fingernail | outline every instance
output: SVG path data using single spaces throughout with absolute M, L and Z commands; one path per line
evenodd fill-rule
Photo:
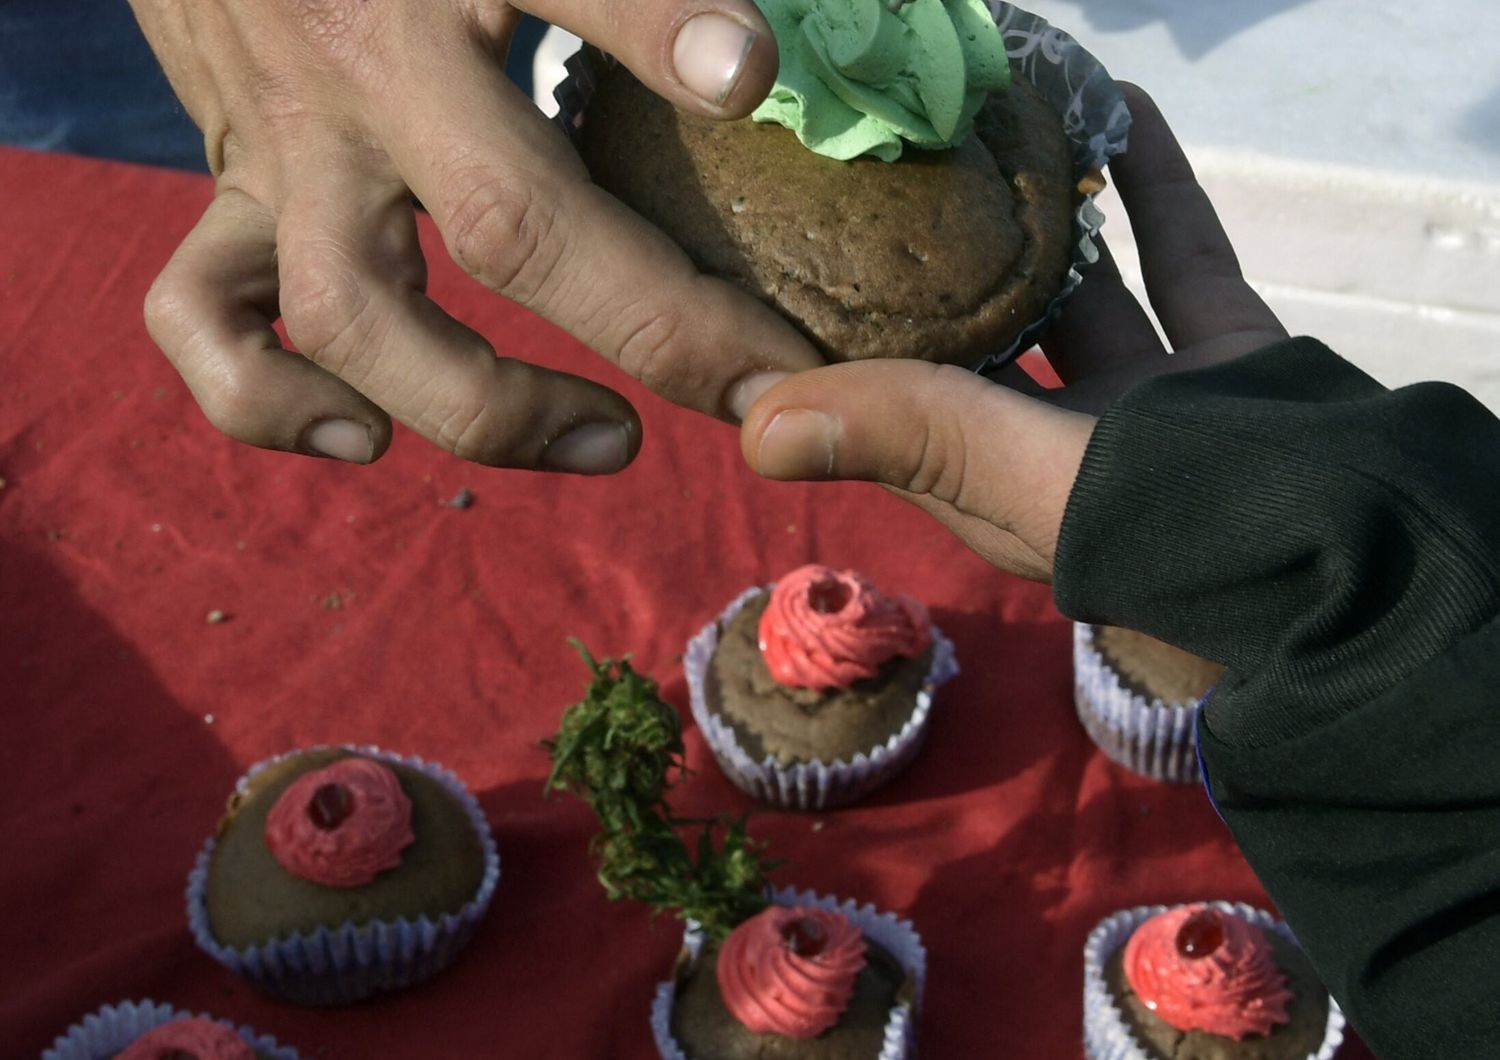
M 628 462 L 628 433 L 623 425 L 610 423 L 594 423 L 581 426 L 548 443 L 542 454 L 540 463 L 546 469 L 584 474 L 608 474 L 622 469 Z
M 354 421 L 342 419 L 329 419 L 318 422 L 308 429 L 304 437 L 304 448 L 315 454 L 357 464 L 369 464 L 373 457 L 373 443 L 369 429 L 364 425 Z
M 673 48 L 673 61 L 678 79 L 692 92 L 711 105 L 718 106 L 723 104 L 740 78 L 749 55 L 758 37 L 757 33 L 725 15 L 709 12 L 692 17 L 679 30 Z
M 841 432 L 840 423 L 823 413 L 801 409 L 790 409 L 779 413 L 772 421 L 762 436 L 757 454 L 757 471 L 767 478 L 787 480 L 828 477 L 833 473 L 835 448 Z
M 729 401 L 730 410 L 737 419 L 743 421 L 749 410 L 765 392 L 787 377 L 790 373 L 779 371 L 765 371 L 748 375 L 735 384 L 730 394 Z

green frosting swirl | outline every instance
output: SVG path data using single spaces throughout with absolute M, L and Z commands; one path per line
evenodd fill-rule
M 892 14 L 881 0 L 755 0 L 772 26 L 780 51 L 780 73 L 767 99 L 753 113 L 754 120 L 778 123 L 794 131 L 805 147 L 841 161 L 868 154 L 886 161 L 897 160 L 906 141 L 924 148 L 948 148 L 967 137 L 987 94 L 1009 85 L 1009 65 L 1002 37 L 983 0 L 914 0 Z

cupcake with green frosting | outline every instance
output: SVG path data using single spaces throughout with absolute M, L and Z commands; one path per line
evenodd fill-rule
M 877 0 L 758 0 L 780 46 L 780 71 L 771 91 L 752 116 L 755 121 L 776 123 L 793 131 L 807 149 L 843 162 L 866 155 L 891 163 L 901 157 L 906 143 L 920 149 L 949 149 L 974 133 L 974 119 L 992 93 L 1005 93 L 1012 79 L 1002 36 L 982 0 L 917 0 L 892 12 Z
M 788 318 L 831 360 L 910 357 L 982 367 L 1001 363 L 1033 340 L 1097 253 L 1091 240 L 1101 219 L 1080 188 L 1123 143 L 1128 118 L 1114 83 L 1071 39 L 1007 4 L 995 15 L 983 0 L 913 0 L 892 11 L 880 0 L 757 0 L 777 38 L 781 67 L 774 87 L 749 120 L 723 123 L 676 111 L 604 56 L 586 51 L 569 65 L 573 75 L 560 91 L 561 118 L 596 182 L 671 235 L 703 271 L 735 282 Z
M 651 1015 L 652 1032 L 664 1060 L 764 1060 L 903 1060 L 915 1051 L 917 1009 L 925 973 L 925 950 L 911 924 L 867 906 L 789 889 L 771 890 L 764 847 L 749 836 L 744 817 L 677 818 L 665 795 L 685 769 L 679 715 L 658 697 L 654 680 L 633 670 L 628 661 L 597 660 L 583 653 L 592 674 L 584 699 L 566 710 L 558 734 L 545 744 L 553 759 L 547 789 L 568 791 L 591 805 L 602 827 L 592 844 L 600 879 L 610 899 L 635 898 L 657 911 L 672 911 L 685 922 L 684 944 L 670 980 L 659 984 Z

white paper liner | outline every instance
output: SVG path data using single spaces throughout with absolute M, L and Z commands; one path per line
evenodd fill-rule
M 1091 738 L 1113 761 L 1151 779 L 1182 784 L 1201 784 L 1201 773 L 1196 753 L 1195 728 L 1201 699 L 1167 703 L 1158 698 L 1150 700 L 1128 689 L 1095 646 L 1093 626 L 1086 623 L 1074 623 L 1074 682 L 1075 704 L 1080 721 Z
M 1074 179 L 1080 180 L 1126 149 L 1130 117 L 1123 95 L 1101 63 L 1067 34 L 1040 17 L 1009 3 L 988 0 L 988 6 L 1003 37 L 1014 73 L 1029 80 L 1063 119 L 1065 132 L 1074 145 Z M 1034 344 L 1082 281 L 1083 269 L 1099 260 L 1097 238 L 1105 217 L 1090 194 L 1075 209 L 1069 271 L 1059 290 L 1040 317 L 1025 327 L 1006 348 L 991 353 L 974 366 L 975 371 L 985 375 L 1001 368 Z M 564 64 L 568 75 L 554 92 L 559 109 L 554 121 L 576 147 L 585 112 L 597 84 L 614 59 L 587 44 Z
M 773 904 L 784 906 L 811 906 L 840 913 L 861 929 L 865 935 L 886 949 L 913 979 L 913 1000 L 911 1004 L 903 1002 L 893 1007 L 885 1029 L 884 1044 L 877 1060 L 905 1060 L 916 1055 L 916 1027 L 925 985 L 926 950 L 912 923 L 888 913 L 880 913 L 871 905 L 783 887 L 772 895 Z M 672 1036 L 670 1027 L 676 992 L 675 980 L 659 983 L 651 1014 L 651 1025 L 662 1060 L 711 1060 L 707 1058 L 689 1058 Z M 690 920 L 684 935 L 684 948 L 695 961 L 705 940 L 701 930 Z
M 221 963 L 267 992 L 300 1004 L 322 1006 L 350 1004 L 379 992 L 401 989 L 426 980 L 450 964 L 471 937 L 492 899 L 500 874 L 499 855 L 490 827 L 476 799 L 452 772 L 416 757 L 404 757 L 370 746 L 345 745 L 340 749 L 417 769 L 440 784 L 463 807 L 480 842 L 485 863 L 478 892 L 458 912 L 408 921 L 404 918 L 320 928 L 310 934 L 295 932 L 256 946 L 237 949 L 220 943 L 210 933 L 206 903 L 206 882 L 215 840 L 211 835 L 200 852 L 187 882 L 187 910 L 190 929 L 199 946 Z M 250 779 L 261 770 L 304 751 L 296 751 L 257 763 L 237 783 L 237 791 L 247 793 Z
M 270 1035 L 259 1035 L 247 1026 L 236 1026 L 229 1021 L 201 1013 L 196 1014 L 147 999 L 140 1001 L 125 1001 L 105 1006 L 74 1024 L 42 1053 L 42 1060 L 108 1060 L 150 1029 L 180 1019 L 197 1018 L 210 1019 L 234 1030 L 250 1044 L 259 1057 L 270 1057 L 276 1060 L 299 1060 L 295 1049 L 279 1045 Z
M 1168 906 L 1157 905 L 1136 908 L 1114 914 L 1096 926 L 1087 939 L 1084 949 L 1083 1031 L 1086 1060 L 1152 1060 L 1152 1054 L 1135 1041 L 1119 1008 L 1114 1002 L 1104 977 L 1104 966 L 1138 926 L 1150 917 L 1168 910 Z M 1235 915 L 1293 942 L 1295 938 L 1289 927 L 1273 915 L 1242 903 L 1212 901 L 1204 904 L 1229 915 Z M 1344 1039 L 1345 1018 L 1331 995 L 1324 1040 L 1316 1052 L 1309 1054 L 1308 1060 L 1331 1060 Z
M 751 796 L 781 808 L 818 811 L 846 804 L 893 778 L 915 757 L 925 738 L 936 688 L 959 673 L 952 642 L 932 626 L 932 659 L 921 689 L 917 693 L 914 710 L 904 725 L 881 745 L 848 759 L 828 763 L 817 760 L 785 766 L 769 754 L 757 763 L 741 745 L 731 725 L 709 710 L 705 686 L 721 626 L 728 623 L 755 595 L 772 589 L 772 585 L 747 589 L 688 642 L 683 658 L 692 714 L 723 772 L 739 788 Z

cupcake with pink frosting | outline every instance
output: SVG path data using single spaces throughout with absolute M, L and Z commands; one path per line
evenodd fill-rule
M 895 1060 L 915 1053 L 917 1007 L 926 958 L 919 938 L 909 923 L 845 901 L 782 890 L 764 911 L 738 924 L 721 942 L 690 926 L 672 980 L 659 985 L 651 1020 L 660 1053 L 667 1060 L 757 1060 L 770 1056 L 815 1060 Z
M 1085 1051 L 1090 1060 L 1329 1060 L 1342 1042 L 1344 1019 L 1285 925 L 1272 916 L 1244 905 L 1215 902 L 1138 908 L 1112 916 L 1094 929 L 1085 947 L 1084 1026 Z
M 917 1014 L 925 972 L 925 950 L 911 924 L 868 907 L 792 890 L 771 891 L 763 845 L 748 836 L 745 817 L 677 818 L 666 796 L 670 786 L 685 773 L 678 713 L 658 697 L 654 680 L 633 670 L 627 660 L 598 660 L 582 652 L 594 675 L 585 698 L 567 709 L 556 737 L 544 742 L 553 759 L 546 789 L 570 792 L 590 805 L 602 826 L 591 847 L 598 861 L 596 875 L 610 899 L 635 898 L 658 912 L 672 912 L 685 922 L 684 945 L 671 980 L 659 985 L 650 1018 L 657 1045 L 665 1060 L 902 1060 L 914 1052 Z
M 891 778 L 913 759 L 924 737 L 936 688 L 958 672 L 951 642 L 933 625 L 924 605 L 907 595 L 887 595 L 858 573 L 813 564 L 796 569 L 769 587 L 748 589 L 691 640 L 683 658 L 694 717 L 727 776 L 746 793 L 778 806 L 812 811 L 847 803 Z
M 196 1015 L 148 1000 L 107 1005 L 78 1022 L 42 1053 L 42 1060 L 181 1060 L 184 1056 L 196 1060 L 297 1060 L 297 1053 L 292 1048 L 279 1046 L 274 1038 L 204 1015 Z
M 490 829 L 475 799 L 454 775 L 433 765 L 368 748 L 342 747 L 298 752 L 258 764 L 240 781 L 215 835 L 207 841 L 188 880 L 188 917 L 195 939 L 207 952 L 266 991 L 308 1005 L 348 1004 L 382 990 L 398 989 L 429 978 L 452 961 L 483 916 L 499 878 L 498 855 Z

